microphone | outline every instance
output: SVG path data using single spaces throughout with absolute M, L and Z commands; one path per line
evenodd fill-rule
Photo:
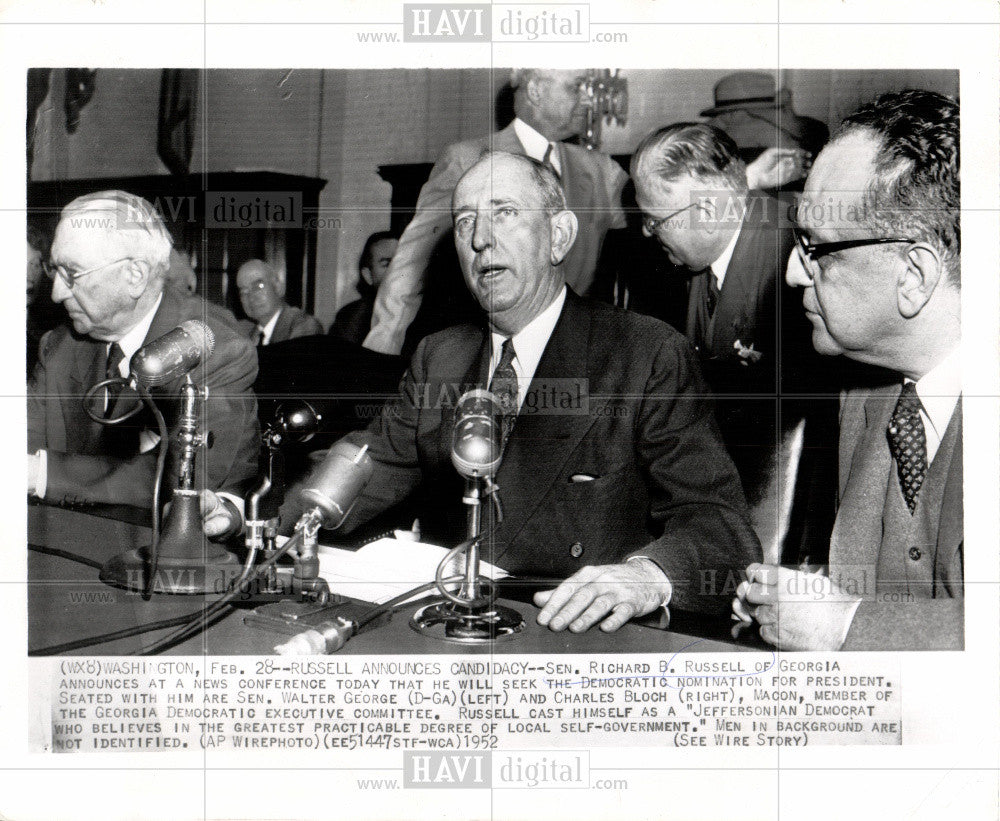
M 456 416 L 453 432 L 451 460 L 459 474 L 470 479 L 493 476 L 500 464 L 502 447 L 502 430 L 498 421 L 502 415 L 501 407 L 495 395 L 487 390 L 477 388 L 467 392 L 461 396 L 456 407 Z
M 372 477 L 375 465 L 367 452 L 367 445 L 360 447 L 340 440 L 332 446 L 326 458 L 311 475 L 300 493 L 301 497 L 312 510 L 303 515 L 300 522 L 315 514 L 321 517 L 323 527 L 334 530 L 343 523 L 354 504 Z
M 162 385 L 190 371 L 200 363 L 210 357 L 214 349 L 215 341 L 213 332 L 203 321 L 189 319 L 167 333 L 141 347 L 130 359 L 130 374 L 135 380 L 148 388 Z

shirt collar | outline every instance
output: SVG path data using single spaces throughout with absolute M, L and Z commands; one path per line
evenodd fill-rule
M 268 321 L 264 326 L 257 326 L 261 329 L 262 337 L 262 343 L 267 344 L 270 340 L 282 309 L 280 307 Z
M 512 337 L 517 363 L 520 367 L 519 376 L 528 381 L 533 377 L 545 349 L 561 314 L 566 297 L 565 285 L 549 306 Z M 507 337 L 491 331 L 491 374 L 495 369 L 502 355 L 501 348 Z
M 956 346 L 933 368 L 916 382 L 916 391 L 926 415 L 939 437 L 943 437 L 955 409 L 961 390 L 961 366 L 960 347 Z
M 542 134 L 519 118 L 515 118 L 513 125 L 515 132 L 527 155 L 538 161 L 542 162 L 549 145 L 553 144 Z M 558 147 L 557 145 L 550 156 L 550 160 L 557 173 L 562 173 Z
M 142 345 L 147 335 L 155 314 L 161 303 L 163 296 L 161 292 L 152 308 L 140 321 L 117 342 L 122 351 L 124 356 L 119 366 L 120 375 L 127 378 L 129 371 L 129 366 L 131 358 Z M 110 349 L 110 342 L 108 348 Z
M 710 266 L 712 272 L 716 279 L 719 289 L 721 290 L 726 273 L 734 252 L 736 244 L 741 232 L 745 213 L 740 225 L 731 237 L 729 242 L 723 252 Z

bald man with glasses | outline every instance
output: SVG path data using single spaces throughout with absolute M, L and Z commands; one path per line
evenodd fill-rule
M 734 605 L 737 615 L 758 622 L 762 638 L 781 649 L 816 650 L 962 649 L 964 642 L 964 567 L 961 367 L 961 284 L 959 110 L 954 100 L 933 92 L 910 90 L 883 96 L 847 117 L 829 145 L 820 153 L 808 177 L 797 214 L 797 247 L 788 264 L 787 281 L 803 290 L 802 301 L 816 351 L 887 369 L 895 376 L 873 389 L 851 389 L 842 400 L 840 420 L 839 508 L 830 543 L 829 565 L 819 574 L 754 563 Z
M 145 411 L 120 425 L 106 426 L 91 419 L 82 402 L 89 389 L 106 378 L 128 375 L 131 356 L 141 347 L 191 318 L 206 322 L 215 337 L 214 353 L 191 373 L 196 384 L 209 388 L 203 415 L 213 443 L 199 455 L 196 485 L 202 489 L 206 533 L 211 536 L 224 535 L 240 527 L 241 498 L 256 474 L 258 446 L 257 404 L 251 388 L 257 372 L 256 353 L 248 340 L 239 333 L 233 316 L 222 308 L 164 286 L 171 247 L 170 236 L 149 202 L 123 191 L 104 191 L 78 198 L 63 210 L 44 269 L 52 281 L 52 301 L 63 306 L 70 321 L 45 334 L 39 346 L 39 361 L 28 384 L 28 493 L 55 503 L 100 503 L 150 507 L 158 439 L 157 427 Z M 151 391 L 173 437 L 179 416 L 178 379 Z M 116 417 L 138 401 L 131 391 L 108 390 L 94 397 L 93 412 Z M 170 488 L 176 465 L 172 447 L 164 487 Z

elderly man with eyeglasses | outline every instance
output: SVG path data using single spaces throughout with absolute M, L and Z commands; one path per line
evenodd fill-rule
M 258 446 L 257 404 L 251 388 L 257 372 L 256 354 L 249 341 L 238 332 L 234 317 L 227 310 L 164 286 L 172 240 L 149 202 L 123 191 L 105 191 L 79 197 L 63 209 L 45 269 L 52 280 L 52 300 L 65 306 L 71 325 L 62 325 L 42 337 L 39 360 L 28 386 L 28 493 L 55 503 L 103 503 L 150 507 L 158 441 L 157 427 L 144 411 L 123 424 L 106 426 L 91 420 L 82 401 L 90 388 L 106 378 L 127 375 L 131 356 L 143 345 L 190 319 L 205 321 L 215 336 L 214 352 L 191 373 L 195 383 L 209 388 L 203 416 L 213 441 L 199 456 L 196 486 L 204 489 L 202 504 L 206 534 L 223 536 L 240 527 L 240 499 L 256 473 Z M 132 392 L 108 390 L 94 397 L 94 412 L 117 417 L 138 400 Z M 173 436 L 179 411 L 177 380 L 152 390 Z M 164 486 L 170 487 L 172 453 Z
M 898 376 L 873 389 L 848 391 L 841 404 L 839 506 L 830 545 L 829 566 L 820 574 L 769 565 L 752 564 L 733 607 L 739 617 L 759 623 L 762 638 L 779 648 L 805 650 L 962 649 L 964 641 L 962 410 L 960 358 L 961 316 L 959 110 L 956 102 L 935 92 L 911 90 L 885 95 L 847 117 L 810 172 L 797 215 L 798 247 L 788 263 L 787 282 L 804 289 L 802 300 L 816 350 L 884 368 Z
M 645 234 L 656 239 L 678 272 L 689 278 L 685 334 L 697 352 L 704 375 L 717 397 L 716 414 L 725 444 L 738 468 L 749 503 L 755 504 L 767 488 L 777 439 L 779 387 L 786 393 L 815 371 L 802 357 L 816 358 L 808 343 L 808 326 L 797 309 L 792 317 L 782 313 L 786 305 L 796 307 L 792 290 L 783 288 L 783 267 L 795 242 L 786 204 L 754 188 L 734 141 L 721 130 L 705 123 L 677 123 L 657 130 L 642 140 L 633 155 L 631 169 Z M 831 421 L 835 412 L 830 402 Z

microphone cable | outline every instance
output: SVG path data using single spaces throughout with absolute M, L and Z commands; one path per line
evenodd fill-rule
M 89 418 L 96 423 L 107 426 L 118 425 L 137 414 L 142 409 L 142 404 L 137 404 L 131 409 L 116 417 L 106 417 L 95 414 L 91 408 L 91 400 L 97 391 L 114 384 L 133 388 L 153 415 L 157 425 L 160 438 L 156 463 L 152 496 L 151 524 L 152 534 L 149 556 L 149 570 L 142 594 L 143 601 L 148 601 L 151 597 L 157 566 L 161 523 L 159 502 L 161 493 L 163 476 L 169 447 L 167 427 L 163 415 L 154 402 L 148 389 L 140 382 L 118 377 L 100 381 L 89 390 L 83 397 L 83 407 Z

